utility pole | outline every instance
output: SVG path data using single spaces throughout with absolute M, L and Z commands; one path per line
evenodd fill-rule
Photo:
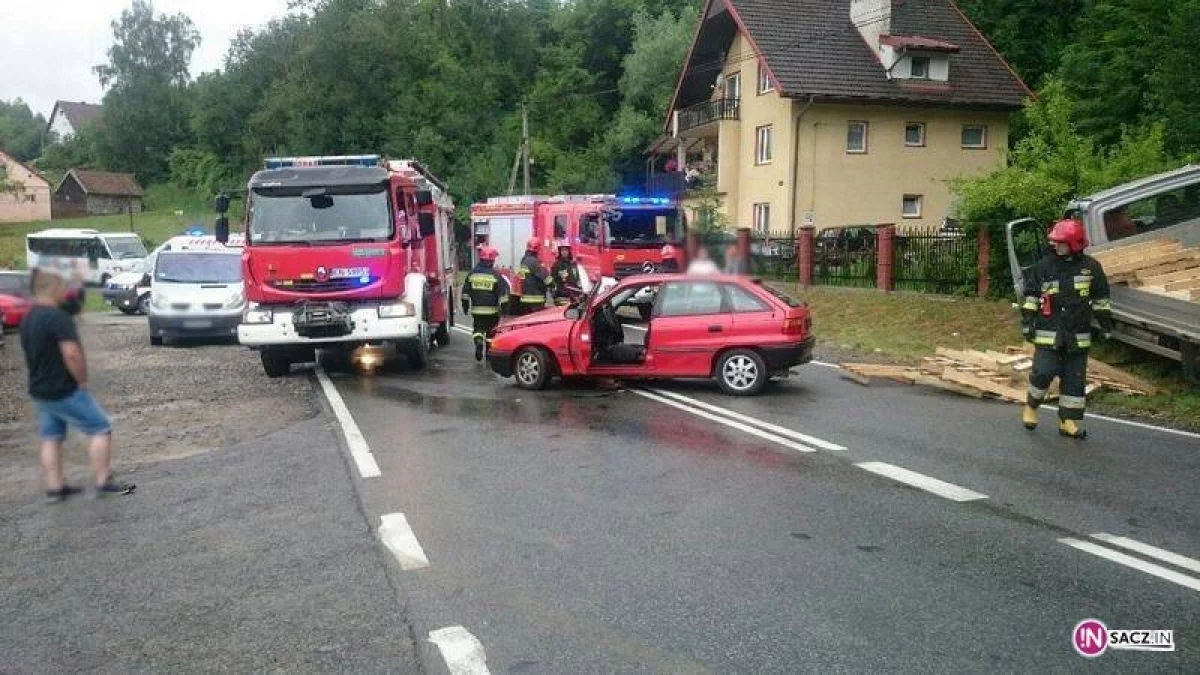
M 524 165 L 523 169 L 524 177 L 523 184 L 525 196 L 531 195 L 530 174 L 530 155 L 527 107 L 522 103 L 522 139 L 523 159 Z

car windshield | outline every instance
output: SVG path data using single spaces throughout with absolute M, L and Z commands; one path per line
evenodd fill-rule
M 260 245 L 276 243 L 322 243 L 372 241 L 388 241 L 393 233 L 385 183 L 375 185 L 328 188 L 255 188 L 251 208 L 249 245 Z
M 147 251 L 143 243 L 140 239 L 133 237 L 110 238 L 106 237 L 105 241 L 111 252 L 113 259 L 138 259 L 143 258 L 147 255 Z
M 0 274 L 0 294 L 12 295 L 26 297 L 29 295 L 29 280 L 28 275 L 22 274 Z
M 661 209 L 627 208 L 629 209 L 613 209 L 606 212 L 606 220 L 608 227 L 608 243 L 615 247 L 638 248 L 636 247 L 659 246 L 668 243 L 678 243 L 682 240 L 683 232 L 678 210 L 673 208 Z
M 166 282 L 189 283 L 240 283 L 242 279 L 241 256 L 226 253 L 170 252 L 163 252 L 158 255 L 155 270 L 155 280 Z

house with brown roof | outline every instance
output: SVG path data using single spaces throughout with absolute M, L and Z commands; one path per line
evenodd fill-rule
M 940 227 L 952 207 L 951 178 L 982 174 L 1004 166 L 1010 117 L 1032 93 L 998 53 L 951 0 L 707 0 L 669 108 L 665 135 L 651 150 L 652 154 L 668 154 L 713 179 L 731 225 L 787 233 L 806 223 L 824 227 L 892 223 L 900 227 Z
M 103 109 L 102 105 L 58 100 L 55 104 L 47 124 L 47 130 L 55 133 L 60 141 L 65 141 L 87 125 L 93 122 L 101 116 Z
M 16 222 L 42 221 L 51 219 L 51 186 L 42 176 L 7 153 L 0 151 L 0 223 Z
M 144 191 L 132 174 L 94 171 L 75 168 L 68 171 L 54 190 L 55 217 L 68 217 L 76 215 L 103 215 L 142 211 Z

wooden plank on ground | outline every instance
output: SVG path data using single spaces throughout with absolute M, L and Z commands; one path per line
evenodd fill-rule
M 1168 283 L 1162 286 L 1165 290 L 1170 292 L 1184 290 L 1191 290 L 1200 288 L 1200 270 L 1196 270 L 1196 274 L 1193 278 L 1176 281 Z
M 947 368 L 941 375 L 941 379 L 952 383 L 974 388 L 1005 399 L 1019 402 L 1025 399 L 1025 392 L 1014 387 L 993 382 L 985 378 L 967 373 L 958 372 L 951 368 Z
M 1001 366 L 997 359 L 984 352 L 972 350 L 957 350 L 938 346 L 934 351 L 938 356 L 973 365 L 997 372 L 1011 372 L 1011 365 Z
M 864 375 L 843 368 L 839 369 L 839 373 L 842 378 L 855 382 L 861 385 L 868 386 L 870 385 L 870 378 Z
M 1128 372 L 1095 359 L 1089 359 L 1088 370 L 1090 375 L 1095 375 L 1149 394 L 1158 394 L 1158 388 L 1150 382 Z
M 982 398 L 984 392 L 972 387 L 958 385 L 938 378 L 930 375 L 923 375 L 915 378 L 914 383 L 949 391 L 959 394 L 976 398 Z

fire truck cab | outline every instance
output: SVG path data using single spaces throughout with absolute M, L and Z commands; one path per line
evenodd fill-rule
M 364 366 L 372 367 L 395 351 L 404 354 L 412 367 L 424 368 L 432 342 L 448 344 L 453 317 L 453 288 L 456 277 L 452 225 L 453 205 L 444 185 L 416 160 L 384 160 L 377 155 L 272 158 L 248 181 L 245 246 L 242 259 L 247 306 L 237 333 L 241 343 L 259 351 L 266 375 L 274 378 L 287 374 L 292 363 L 313 360 L 316 348 L 344 350 L 361 358 Z

